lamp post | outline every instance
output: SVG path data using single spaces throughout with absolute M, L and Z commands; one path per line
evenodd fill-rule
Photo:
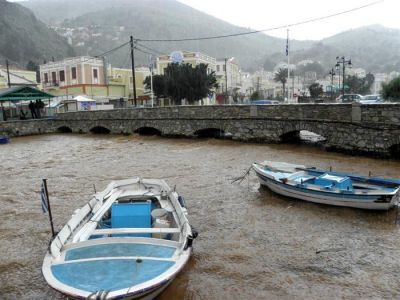
M 341 63 L 342 65 L 343 74 L 342 85 L 342 99 L 343 101 L 345 90 L 345 69 L 347 64 L 350 69 L 352 66 L 352 64 L 351 59 L 345 60 L 347 59 L 343 56 L 341 57 L 336 57 L 337 62 L 336 66 L 339 67 Z
M 333 83 L 334 77 L 336 74 L 334 68 L 333 68 L 329 71 L 329 75 L 331 76 L 331 100 L 333 100 Z

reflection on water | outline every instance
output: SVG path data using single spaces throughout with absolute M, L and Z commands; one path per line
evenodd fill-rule
M 284 298 L 330 299 L 343 298 L 350 299 L 385 298 L 392 299 L 400 297 L 400 227 L 393 226 L 395 212 L 374 212 L 318 205 L 280 197 L 260 186 L 254 175 L 240 185 L 230 183 L 231 179 L 240 175 L 255 161 L 268 160 L 284 161 L 364 174 L 370 171 L 375 175 L 400 178 L 400 162 L 348 156 L 324 152 L 310 146 L 300 145 L 272 145 L 246 144 L 211 139 L 207 140 L 165 139 L 157 137 L 73 135 L 49 135 L 13 139 L 11 144 L 0 147 L 0 169 L 2 188 L 0 195 L 1 210 L 0 215 L 0 299 L 65 299 L 61 295 L 49 288 L 41 276 L 41 264 L 48 244 L 50 232 L 47 216 L 42 214 L 38 192 L 42 178 L 47 178 L 55 223 L 59 229 L 67 221 L 74 210 L 86 202 L 93 191 L 93 183 L 99 191 L 111 181 L 138 175 L 145 177 L 163 178 L 185 196 L 189 209 L 191 222 L 201 234 L 195 242 L 194 254 L 185 270 L 158 299 L 269 299 Z

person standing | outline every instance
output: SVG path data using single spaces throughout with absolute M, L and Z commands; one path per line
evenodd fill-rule
M 37 118 L 35 103 L 34 104 L 31 100 L 28 106 L 29 109 L 31 113 L 31 115 L 33 119 Z
M 40 109 L 41 109 L 40 107 L 40 103 L 38 99 L 37 99 L 34 104 L 36 115 L 37 118 L 41 118 L 41 114 Z

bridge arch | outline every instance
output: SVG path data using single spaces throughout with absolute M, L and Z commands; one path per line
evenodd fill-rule
M 225 131 L 219 128 L 215 128 L 211 127 L 212 128 L 206 128 L 200 129 L 194 132 L 194 134 L 196 137 L 203 138 L 221 138 L 225 136 Z
M 390 156 L 393 158 L 400 159 L 400 143 L 399 143 L 391 145 L 389 148 L 388 148 Z
M 287 132 L 279 136 L 281 142 L 284 143 L 297 143 L 301 142 L 314 143 L 321 143 L 326 141 L 327 139 L 326 137 L 311 131 L 305 130 L 297 130 L 293 131 Z
M 108 134 L 112 131 L 111 130 L 105 127 L 101 126 L 95 126 L 90 129 L 90 132 L 96 134 Z
M 301 123 L 297 123 L 293 124 L 285 124 L 284 128 L 278 131 L 279 138 L 280 142 L 285 143 L 302 142 L 319 143 L 328 141 L 331 135 L 330 129 L 326 128 L 322 128 L 313 124 Z
M 71 128 L 67 126 L 61 126 L 57 128 L 57 132 L 60 133 L 71 133 L 73 132 Z
M 162 134 L 162 132 L 158 129 L 154 127 L 146 126 L 138 128 L 135 131 L 134 129 L 134 133 L 136 133 L 140 135 L 151 136 L 161 136 Z

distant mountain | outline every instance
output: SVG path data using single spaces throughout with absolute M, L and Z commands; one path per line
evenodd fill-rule
M 139 38 L 155 39 L 186 38 L 222 35 L 248 31 L 251 29 L 235 26 L 194 9 L 177 1 L 171 0 L 89 0 L 85 1 L 73 0 L 34 0 L 22 3 L 31 9 L 43 20 L 53 26 L 73 28 L 86 27 L 90 29 L 89 36 L 76 34 L 84 39 L 72 40 L 76 50 L 80 53 L 98 54 L 128 40 L 130 35 Z M 258 60 L 266 54 L 270 54 L 278 52 L 284 53 L 286 40 L 269 36 L 260 33 L 252 35 L 230 38 L 201 41 L 164 43 L 166 42 L 146 43 L 144 44 L 162 53 L 169 53 L 175 50 L 200 51 L 217 58 L 236 57 L 245 69 L 258 69 Z M 127 53 L 122 51 L 109 58 L 118 65 L 122 65 L 126 59 Z M 294 41 L 292 45 L 293 49 L 301 49 L 308 46 L 310 42 Z M 148 59 L 146 55 L 138 54 L 138 63 L 147 63 Z M 84 47 L 80 47 L 82 41 L 86 43 Z M 123 32 L 119 29 L 123 27 Z
M 337 48 L 337 55 L 351 57 L 354 65 L 363 67 L 368 71 L 400 71 L 400 30 L 387 28 L 380 25 L 372 25 L 352 30 L 346 31 L 326 39 L 322 40 L 322 43 L 328 47 Z
M 74 55 L 74 50 L 67 43 L 64 38 L 60 37 L 55 31 L 50 29 L 43 23 L 37 20 L 34 14 L 26 8 L 18 4 L 8 2 L 4 0 L 0 0 L 0 63 L 3 64 L 5 59 L 9 60 L 11 64 L 18 65 L 21 67 L 25 67 L 27 63 L 31 60 L 37 63 L 42 63 L 45 59 L 49 60 L 53 57 L 56 59 Z
M 222 35 L 248 31 L 251 29 L 235 26 L 194 9 L 175 0 L 32 0 L 21 3 L 33 10 L 35 14 L 49 25 L 57 27 L 59 33 L 70 38 L 77 54 L 99 54 L 128 40 L 130 35 L 138 38 L 155 39 L 186 38 Z M 335 57 L 343 55 L 352 59 L 354 67 L 360 67 L 372 72 L 381 72 L 400 71 L 400 30 L 389 29 L 378 25 L 374 25 L 347 31 L 319 41 L 291 41 L 291 62 L 296 63 L 303 60 L 319 61 L 327 71 L 336 63 Z M 257 34 L 221 39 L 185 42 L 146 42 L 144 45 L 158 51 L 146 51 L 161 53 L 169 53 L 175 50 L 200 51 L 217 58 L 237 57 L 243 69 L 252 71 L 262 68 L 270 71 L 278 63 L 286 60 L 285 51 L 286 40 L 259 33 Z M 129 66 L 127 50 L 122 49 L 108 57 L 113 64 L 119 66 Z M 148 64 L 148 55 L 139 52 L 137 60 L 139 64 Z

